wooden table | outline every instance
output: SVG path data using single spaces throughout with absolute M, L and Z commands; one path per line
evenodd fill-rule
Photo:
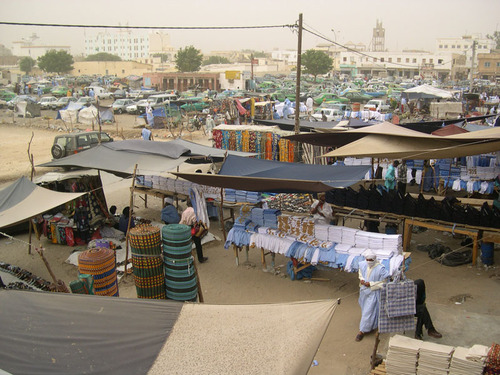
M 155 189 L 144 187 L 139 187 L 135 186 L 133 190 L 134 193 L 140 194 L 144 194 L 144 197 L 139 197 L 144 200 L 145 208 L 147 208 L 147 199 L 148 195 L 150 195 L 162 199 L 162 208 L 165 204 L 165 198 L 173 196 L 176 200 L 176 205 L 178 208 L 178 200 L 180 199 L 184 200 L 188 198 L 187 195 L 174 192 L 167 191 Z

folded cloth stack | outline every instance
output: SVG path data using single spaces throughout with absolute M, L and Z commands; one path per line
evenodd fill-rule
M 280 214 L 281 216 L 281 211 L 276 209 L 264 209 L 263 213 L 264 225 L 265 226 L 272 228 L 278 228 L 278 222 L 277 218 Z
M 256 224 L 262 227 L 264 226 L 264 210 L 256 207 L 251 210 L 251 220 Z
M 449 375 L 482 375 L 483 373 L 484 364 L 488 350 L 488 347 L 480 345 L 475 345 L 470 349 L 463 347 L 456 347 L 452 358 L 449 370 Z M 480 346 L 485 348 L 485 353 L 484 357 L 479 357 L 473 356 L 478 360 L 473 360 L 468 356 L 470 351 L 474 348 Z
M 236 198 L 236 202 L 241 203 L 247 202 L 247 192 L 243 190 L 236 190 L 235 194 Z
M 248 191 L 247 194 L 247 202 L 252 204 L 256 204 L 262 200 L 262 196 L 260 192 L 254 192 Z
M 439 375 L 437 374 L 448 375 L 451 358 L 455 347 L 430 342 L 426 341 L 422 341 L 420 345 L 417 372 L 418 375 Z
M 225 190 L 224 188 L 224 197 L 225 201 L 234 203 L 235 201 L 236 203 L 236 192 L 234 189 L 230 189 L 226 188 Z
M 355 240 L 356 236 L 356 232 L 359 232 L 355 229 L 354 229 L 346 227 L 341 227 L 342 229 L 342 243 L 348 244 L 354 246 L 356 245 L 356 241 Z
M 389 345 L 386 360 L 386 368 L 387 374 L 412 375 L 416 374 L 417 358 L 421 340 L 416 340 L 411 338 L 399 335 L 395 335 L 389 339 Z
M 342 227 L 340 226 L 330 226 L 328 229 L 328 240 L 339 244 L 342 243 Z
M 328 241 L 328 237 L 329 225 L 316 224 L 314 228 L 314 235 L 318 240 L 327 241 Z

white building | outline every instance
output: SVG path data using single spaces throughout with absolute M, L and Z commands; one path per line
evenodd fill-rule
M 272 50 L 271 55 L 272 59 L 286 62 L 289 64 L 296 65 L 297 61 L 297 50 Z
M 461 55 L 465 55 L 465 64 L 470 67 L 472 63 L 472 57 L 474 50 L 473 44 L 475 43 L 475 56 L 479 53 L 490 53 L 491 50 L 495 48 L 496 42 L 490 39 L 482 38 L 480 34 L 475 34 L 454 38 L 438 38 L 436 41 L 436 53 L 448 53 Z M 477 67 L 477 58 L 475 58 L 474 67 Z
M 30 36 L 21 38 L 21 40 L 15 41 L 13 42 L 12 53 L 14 56 L 25 57 L 30 57 L 35 60 L 39 57 L 45 55 L 48 51 L 53 50 L 59 51 L 62 50 L 71 53 L 71 47 L 63 45 L 52 45 L 40 44 L 35 41 L 40 38 L 34 33 Z
M 153 54 L 159 54 L 164 53 L 169 55 L 172 60 L 175 53 L 174 49 L 170 45 L 170 38 L 169 34 L 159 32 L 149 33 L 139 33 L 129 30 L 121 30 L 113 32 L 109 31 L 101 32 L 96 35 L 85 38 L 85 54 L 86 56 L 104 52 L 118 56 L 123 60 L 136 60 L 148 58 Z

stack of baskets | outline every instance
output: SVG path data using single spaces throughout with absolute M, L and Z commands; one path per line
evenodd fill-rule
M 79 255 L 78 260 L 79 273 L 92 275 L 94 282 L 94 292 L 96 295 L 111 296 L 119 296 L 116 269 L 115 254 L 113 250 L 106 248 L 95 248 L 84 251 Z
M 165 283 L 163 267 L 163 261 L 161 257 L 162 248 L 160 228 L 148 224 L 144 224 L 131 229 L 129 233 L 132 256 L 133 270 L 137 294 L 138 298 L 153 299 L 166 299 L 165 288 Z
M 162 231 L 163 245 L 163 252 L 165 275 L 166 292 L 167 298 L 182 301 L 196 301 L 198 292 L 196 272 L 194 267 L 192 253 L 191 227 L 183 224 L 171 224 L 163 227 Z

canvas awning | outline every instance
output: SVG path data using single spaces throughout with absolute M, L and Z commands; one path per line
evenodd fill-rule
M 244 156 L 254 156 L 254 153 L 246 153 L 217 149 L 182 140 L 175 140 L 168 142 L 155 142 L 140 140 L 127 140 L 121 141 L 104 143 L 86 151 L 39 165 L 45 167 L 65 167 L 94 168 L 126 177 L 132 175 L 136 164 L 138 168 L 136 174 L 143 175 L 160 175 L 171 171 L 191 157 L 201 156 L 222 158 L 226 153 Z
M 173 173 L 174 175 L 199 184 L 224 188 L 262 192 L 324 192 L 333 188 L 350 186 L 360 181 L 366 174 L 371 166 L 331 166 L 291 163 L 257 159 L 248 159 L 230 155 L 226 159 L 218 175 L 194 173 Z
M 452 93 L 446 90 L 443 90 L 426 84 L 408 89 L 402 92 L 402 95 L 407 97 L 409 99 L 449 99 L 453 98 Z
M 87 193 L 67 193 L 52 191 L 36 185 L 25 177 L 24 176 L 0 191 L 0 228 L 11 226 L 27 220 L 30 218 L 43 213 L 51 209 L 64 204 L 81 196 Z
M 456 124 L 450 124 L 432 132 L 431 134 L 433 135 L 442 136 L 447 136 L 455 134 L 467 133 L 469 132 L 465 129 L 455 125 Z
M 3 329 L 0 344 L 0 373 L 53 375 L 93 373 L 106 375 L 121 374 L 284 374 L 307 374 L 316 353 L 337 306 L 337 302 L 332 300 L 250 305 L 218 305 L 185 303 L 169 300 L 150 300 L 0 289 L 0 325 Z

